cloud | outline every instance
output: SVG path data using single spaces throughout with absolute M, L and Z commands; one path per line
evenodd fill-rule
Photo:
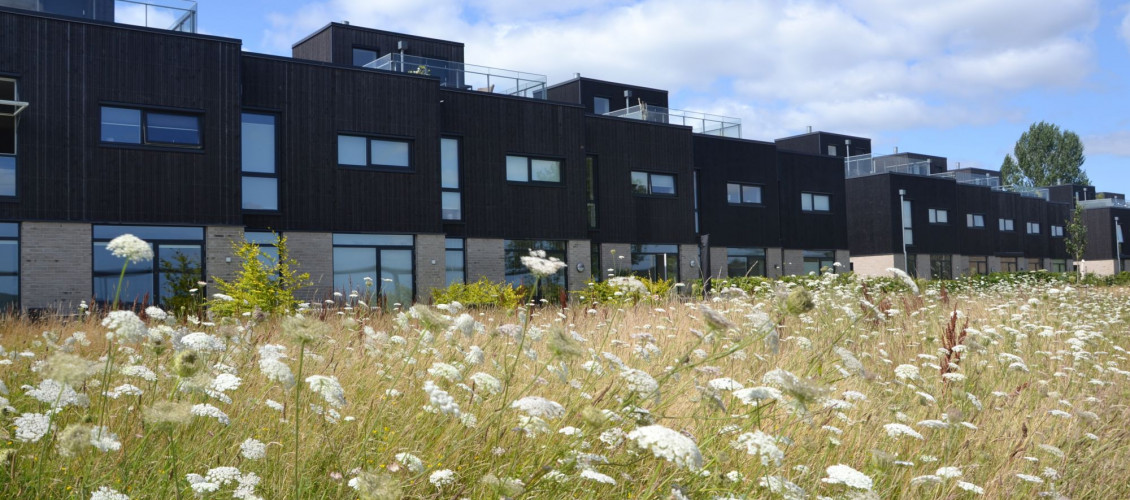
M 1128 50 L 1130 47 L 1130 3 L 1123 7 L 1127 13 L 1123 18 L 1121 24 L 1119 32 L 1119 36 L 1126 42 Z
M 1084 145 L 1084 150 L 1087 155 L 1109 155 L 1130 157 L 1130 130 L 1121 130 L 1102 134 L 1090 135 L 1082 138 Z
M 1096 67 L 1092 36 L 1100 17 L 1097 0 L 1061 0 L 1033 8 L 1029 0 L 907 2 L 900 0 L 798 0 L 583 0 L 569 2 L 543 0 L 415 1 L 326 0 L 272 15 L 263 43 L 271 51 L 288 55 L 290 45 L 331 20 L 350 20 L 353 24 L 465 42 L 468 63 L 546 74 L 551 83 L 569 79 L 575 71 L 596 78 L 670 90 L 672 106 L 742 117 L 747 138 L 764 139 L 802 130 L 804 126 L 858 132 L 990 123 L 1021 113 L 1008 102 L 1013 95 L 1031 89 L 1080 87 Z M 1123 22 L 1123 34 L 1130 40 L 1130 15 Z

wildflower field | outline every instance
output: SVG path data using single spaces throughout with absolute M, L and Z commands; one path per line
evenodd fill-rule
M 572 308 L 462 309 L 457 303 L 384 312 L 338 304 L 278 317 L 249 314 L 223 318 L 177 318 L 161 311 L 94 313 L 70 320 L 0 320 L 0 440 L 0 498 L 663 498 L 1128 498 L 1130 396 L 1127 351 L 1130 296 L 1123 287 L 1096 287 L 1022 276 L 990 285 L 916 290 L 903 282 L 831 274 L 790 282 L 766 282 L 753 290 L 724 289 L 706 302 L 677 296 L 594 306 L 578 299 Z

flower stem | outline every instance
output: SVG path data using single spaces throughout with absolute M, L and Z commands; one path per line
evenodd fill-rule
M 294 412 L 295 442 L 294 459 L 294 496 L 295 500 L 301 500 L 299 457 L 300 443 L 300 423 L 301 401 L 302 377 L 305 344 L 301 342 L 299 344 L 300 349 L 299 354 L 298 375 L 296 381 Z

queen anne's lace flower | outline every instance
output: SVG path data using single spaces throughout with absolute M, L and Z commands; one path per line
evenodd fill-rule
M 318 375 L 313 375 L 305 379 L 309 385 L 311 390 L 322 395 L 326 402 L 331 405 L 338 408 L 344 407 L 347 403 L 345 398 L 344 391 L 337 378 L 333 376 L 329 377 Z
M 913 380 L 919 378 L 919 370 L 917 366 L 908 364 L 901 364 L 896 367 L 894 371 L 897 378 L 905 380 Z
M 517 409 L 531 416 L 542 418 L 554 419 L 563 416 L 565 412 L 565 408 L 558 403 L 542 397 L 534 396 L 528 396 L 515 401 L 511 404 L 511 408 Z
M 140 378 L 146 381 L 152 382 L 157 380 L 157 376 L 150 368 L 140 365 L 131 365 L 122 367 L 120 371 L 123 375 Z
M 659 386 L 655 379 L 645 372 L 637 369 L 628 368 L 620 372 L 620 376 L 627 382 L 629 390 L 636 393 L 642 397 L 648 397 L 654 394 L 658 390 Z
M 112 433 L 104 426 L 96 426 L 90 430 L 90 444 L 101 451 L 106 452 L 119 450 L 122 446 L 117 434 Z
M 394 457 L 396 461 L 408 469 L 411 473 L 419 473 L 423 471 L 424 465 L 423 461 L 414 455 L 409 453 L 397 453 Z
M 956 483 L 958 487 L 964 490 L 975 494 L 980 495 L 984 493 L 984 488 L 971 483 L 963 481 L 960 481 Z
M 225 345 L 223 340 L 216 336 L 201 332 L 195 332 L 185 335 L 180 338 L 180 343 L 184 348 L 201 352 L 220 352 L 225 350 Z
M 778 439 L 759 430 L 752 433 L 744 433 L 738 436 L 731 444 L 735 449 L 743 450 L 748 454 L 754 456 L 760 456 L 762 465 L 770 465 L 770 461 L 775 466 L 779 466 L 784 457 L 784 453 L 776 446 Z
M 609 476 L 591 469 L 585 469 L 580 472 L 579 477 L 600 483 L 616 485 L 615 479 Z
M 230 422 L 230 418 L 222 411 L 218 408 L 209 404 L 196 404 L 191 407 L 190 414 L 197 416 L 201 416 L 213 418 L 224 425 L 228 425 Z
M 761 401 L 768 400 L 779 400 L 783 398 L 783 393 L 776 388 L 764 386 L 750 388 L 740 389 L 733 392 L 733 395 L 746 404 L 757 406 Z
M 27 395 L 32 397 L 41 402 L 52 405 L 53 408 L 64 408 L 68 406 L 77 406 L 84 407 L 89 404 L 89 400 L 84 394 L 79 394 L 72 388 L 68 385 L 60 383 L 52 379 L 43 379 L 37 387 L 25 386 L 21 387 L 26 391 Z
M 113 239 L 107 244 L 106 249 L 116 257 L 127 259 L 133 263 L 139 263 L 143 261 L 151 261 L 154 257 L 153 249 L 147 242 L 131 234 L 123 234 Z
M 295 383 L 295 379 L 288 365 L 287 365 L 280 360 L 286 358 L 284 346 L 278 345 L 266 344 L 259 347 L 259 352 L 260 358 L 259 362 L 260 370 L 268 379 L 279 382 L 286 387 L 292 387 Z
M 36 413 L 25 413 L 20 416 L 15 418 L 16 431 L 15 436 L 18 441 L 27 442 L 37 442 L 47 433 L 50 427 L 50 418 L 48 415 Z
M 871 478 L 849 466 L 841 464 L 831 466 L 827 467 L 826 472 L 828 477 L 822 479 L 822 482 L 830 484 L 842 484 L 854 489 L 867 490 L 871 490 L 873 483 Z
M 102 325 L 111 331 L 106 337 L 125 343 L 131 343 L 140 341 L 148 336 L 148 329 L 146 326 L 135 313 L 131 311 L 120 310 L 118 311 L 112 311 L 102 320 Z
M 442 489 L 447 486 L 453 484 L 455 481 L 455 476 L 454 472 L 448 469 L 434 471 L 429 477 L 429 482 L 438 489 Z
M 884 429 L 889 437 L 896 438 L 903 436 L 909 436 L 921 440 L 925 438 L 923 436 L 912 428 L 904 424 L 896 423 L 884 424 Z
M 454 382 L 462 380 L 462 375 L 459 369 L 456 367 L 447 363 L 439 362 L 433 362 L 432 366 L 426 372 L 434 377 L 442 378 Z
M 555 274 L 568 265 L 554 257 L 546 257 L 546 252 L 543 250 L 530 250 L 528 256 L 523 256 L 519 259 L 523 265 L 528 268 L 531 273 L 540 278 Z
M 429 404 L 436 409 L 445 414 L 451 414 L 457 417 L 460 415 L 460 410 L 458 405 L 450 395 L 445 391 L 437 386 L 430 380 L 424 383 L 423 389 L 429 396 Z
M 102 486 L 97 490 L 93 492 L 90 500 L 129 500 L 128 496 L 106 486 Z
M 264 458 L 266 454 L 266 445 L 260 441 L 253 438 L 247 438 L 240 446 L 242 456 L 250 460 L 256 460 Z
M 627 438 L 635 442 L 639 447 L 651 451 L 656 457 L 660 457 L 693 471 L 699 469 L 702 463 L 702 455 L 694 441 L 690 438 L 678 432 L 661 425 L 651 425 L 635 429 L 628 434 Z

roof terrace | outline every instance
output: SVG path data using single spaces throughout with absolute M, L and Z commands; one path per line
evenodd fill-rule
M 477 91 L 538 99 L 546 99 L 547 76 L 542 75 L 423 57 L 390 53 L 363 66 L 365 68 L 437 77 L 443 87 Z
M 735 118 L 690 111 L 641 104 L 623 109 L 613 111 L 603 114 L 607 116 L 626 118 L 657 123 L 691 126 L 693 133 L 737 138 L 741 138 L 741 123 L 739 118 Z
M 182 0 L 114 0 L 114 21 L 118 23 L 142 26 L 181 32 L 196 33 L 197 27 L 197 5 L 196 1 Z

